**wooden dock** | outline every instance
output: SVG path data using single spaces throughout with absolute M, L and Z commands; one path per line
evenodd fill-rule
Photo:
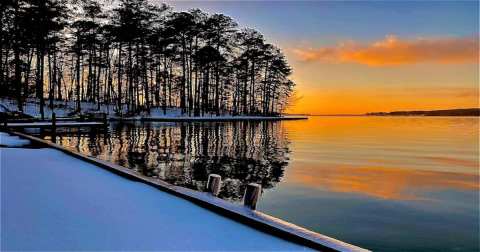
M 73 121 L 70 121 L 66 122 L 56 122 L 55 126 L 52 122 L 44 122 L 18 123 L 13 122 L 11 123 L 7 122 L 5 126 L 8 128 L 43 128 L 64 127 L 103 127 L 105 124 L 102 122 L 85 122 Z
M 108 120 L 106 114 L 101 114 L 101 121 L 92 121 L 78 120 L 78 118 L 60 118 L 60 121 L 53 112 L 51 120 L 46 121 L 46 120 L 39 121 L 35 120 L 4 120 L 2 126 L 5 128 L 50 128 L 56 131 L 56 128 L 63 127 L 63 128 L 70 127 L 104 127 L 108 126 Z

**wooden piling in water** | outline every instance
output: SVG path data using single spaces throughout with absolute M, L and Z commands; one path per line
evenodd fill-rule
M 247 185 L 244 196 L 243 201 L 244 201 L 244 205 L 254 210 L 256 209 L 256 205 L 260 197 L 261 193 L 261 185 L 255 183 L 251 183 Z
M 51 136 L 52 142 L 56 143 L 56 116 L 55 112 L 52 112 L 52 123 Z
M 208 176 L 207 185 L 207 191 L 211 193 L 212 195 L 217 196 L 219 194 L 221 186 L 221 176 L 217 174 L 211 174 Z
M 56 116 L 55 112 L 52 112 L 52 129 L 54 129 L 55 131 L 56 125 Z
M 103 128 L 106 133 L 108 130 L 108 122 L 107 113 L 103 113 L 102 115 L 102 119 L 104 126 Z

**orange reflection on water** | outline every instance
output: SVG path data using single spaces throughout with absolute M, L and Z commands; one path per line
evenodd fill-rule
M 414 200 L 427 199 L 424 195 L 420 195 L 421 192 L 447 189 L 460 190 L 479 190 L 478 180 L 479 176 L 471 174 L 425 171 L 386 167 L 371 167 L 337 166 L 315 166 L 300 163 L 295 165 L 296 169 L 289 177 L 290 182 L 300 184 L 304 186 L 327 190 L 335 192 L 363 194 L 372 197 L 394 200 Z
M 284 123 L 285 127 L 293 146 L 291 169 L 287 170 L 287 181 L 297 185 L 337 192 L 361 194 L 382 199 L 403 200 L 428 200 L 428 192 L 447 190 L 479 190 L 479 146 L 478 118 L 405 117 L 312 117 L 306 121 L 290 123 Z
M 431 160 L 435 162 L 443 163 L 448 165 L 459 166 L 467 167 L 476 170 L 474 171 L 478 171 L 479 167 L 478 166 L 478 161 L 468 160 L 454 158 L 448 157 L 423 157 L 423 158 Z

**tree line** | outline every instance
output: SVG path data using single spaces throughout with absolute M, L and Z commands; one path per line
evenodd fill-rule
M 133 114 L 156 107 L 166 112 L 168 108 L 179 107 L 184 114 L 199 116 L 206 114 L 257 115 L 274 115 L 282 112 L 287 105 L 295 84 L 288 78 L 292 71 L 280 49 L 266 41 L 262 34 L 252 29 L 242 28 L 231 18 L 222 14 L 208 14 L 197 9 L 177 13 L 165 4 L 154 4 L 146 0 L 1 0 L 0 6 L 0 89 L 3 96 L 15 97 L 21 112 L 27 98 L 38 98 L 43 119 L 45 104 L 54 107 L 54 100 L 75 101 L 76 111 L 81 112 L 83 102 L 90 102 L 97 105 L 98 109 L 105 104 L 114 105 L 116 112 Z

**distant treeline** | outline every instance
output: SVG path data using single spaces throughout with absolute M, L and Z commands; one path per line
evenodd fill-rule
M 0 88 L 2 96 L 16 97 L 19 111 L 27 97 L 39 98 L 42 117 L 46 98 L 53 107 L 53 100 L 63 100 L 76 101 L 77 111 L 81 110 L 81 100 L 99 104 L 115 104 L 118 112 L 126 110 L 132 113 L 148 110 L 153 106 L 162 107 L 180 107 L 184 113 L 197 116 L 207 113 L 217 113 L 268 115 L 278 114 L 287 106 L 294 84 L 289 78 L 291 69 L 279 48 L 266 42 L 262 34 L 252 29 L 240 29 L 234 20 L 222 14 L 207 14 L 196 8 L 187 12 L 174 12 L 165 4 L 153 4 L 146 0 L 0 0 Z
M 367 113 L 367 115 L 374 116 L 480 116 L 480 108 L 470 108 L 466 109 L 455 109 L 443 110 L 421 111 L 404 111 L 384 112 L 377 112 Z

